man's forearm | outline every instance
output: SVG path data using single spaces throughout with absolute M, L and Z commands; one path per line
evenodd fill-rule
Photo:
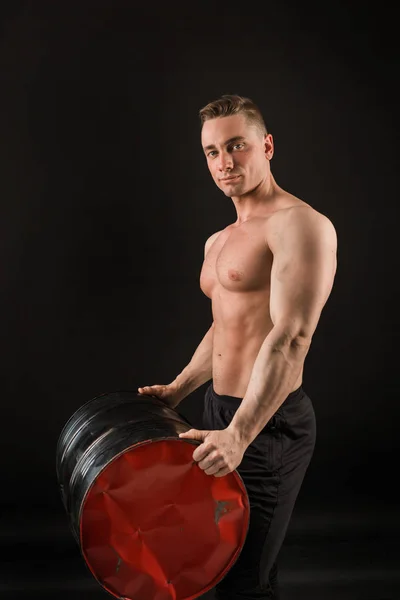
M 213 348 L 214 322 L 200 343 L 191 359 L 189 363 L 177 377 L 175 380 L 181 388 L 185 390 L 185 396 L 189 395 L 193 391 L 212 378 L 212 356 Z
M 301 370 L 311 342 L 300 338 L 289 338 L 274 328 L 263 342 L 254 364 L 249 383 L 244 397 L 229 426 L 238 436 L 242 440 L 248 445 L 252 442 L 284 401 L 292 389 Z

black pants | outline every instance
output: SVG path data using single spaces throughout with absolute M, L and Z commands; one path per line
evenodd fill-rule
M 314 410 L 310 399 L 301 387 L 290 394 L 275 414 L 246 450 L 242 461 L 237 470 L 241 477 L 248 493 L 250 504 L 250 519 L 247 537 L 237 560 L 226 575 L 215 587 L 215 599 L 220 600 L 262 600 L 270 598 L 279 599 L 277 579 L 277 557 L 285 536 L 295 502 L 314 450 L 316 431 Z M 227 428 L 241 402 L 241 398 L 216 394 L 211 383 L 206 392 L 203 419 L 203 429 L 217 430 Z

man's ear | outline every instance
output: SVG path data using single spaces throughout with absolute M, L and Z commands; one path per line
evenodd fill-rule
M 274 143 L 272 134 L 265 134 L 264 143 L 264 147 L 265 155 L 268 160 L 271 160 L 273 156 L 274 152 Z

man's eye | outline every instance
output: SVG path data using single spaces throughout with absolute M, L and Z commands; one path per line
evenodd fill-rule
M 243 143 L 240 143 L 236 144 L 232 147 L 235 149 L 237 149 L 239 147 L 243 147 Z
M 216 151 L 210 151 L 208 154 L 208 156 L 213 156 L 211 155 L 215 154 Z

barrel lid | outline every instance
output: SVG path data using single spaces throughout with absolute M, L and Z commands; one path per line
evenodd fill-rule
M 151 598 L 159 600 L 190 600 L 202 595 L 212 588 L 226 575 L 238 558 L 248 531 L 250 509 L 247 491 L 238 472 L 234 471 L 222 477 L 208 476 L 193 459 L 194 441 L 174 437 L 141 442 L 125 450 L 104 467 L 86 493 L 80 515 L 80 547 L 87 566 L 103 588 L 116 597 L 128 600 Z

